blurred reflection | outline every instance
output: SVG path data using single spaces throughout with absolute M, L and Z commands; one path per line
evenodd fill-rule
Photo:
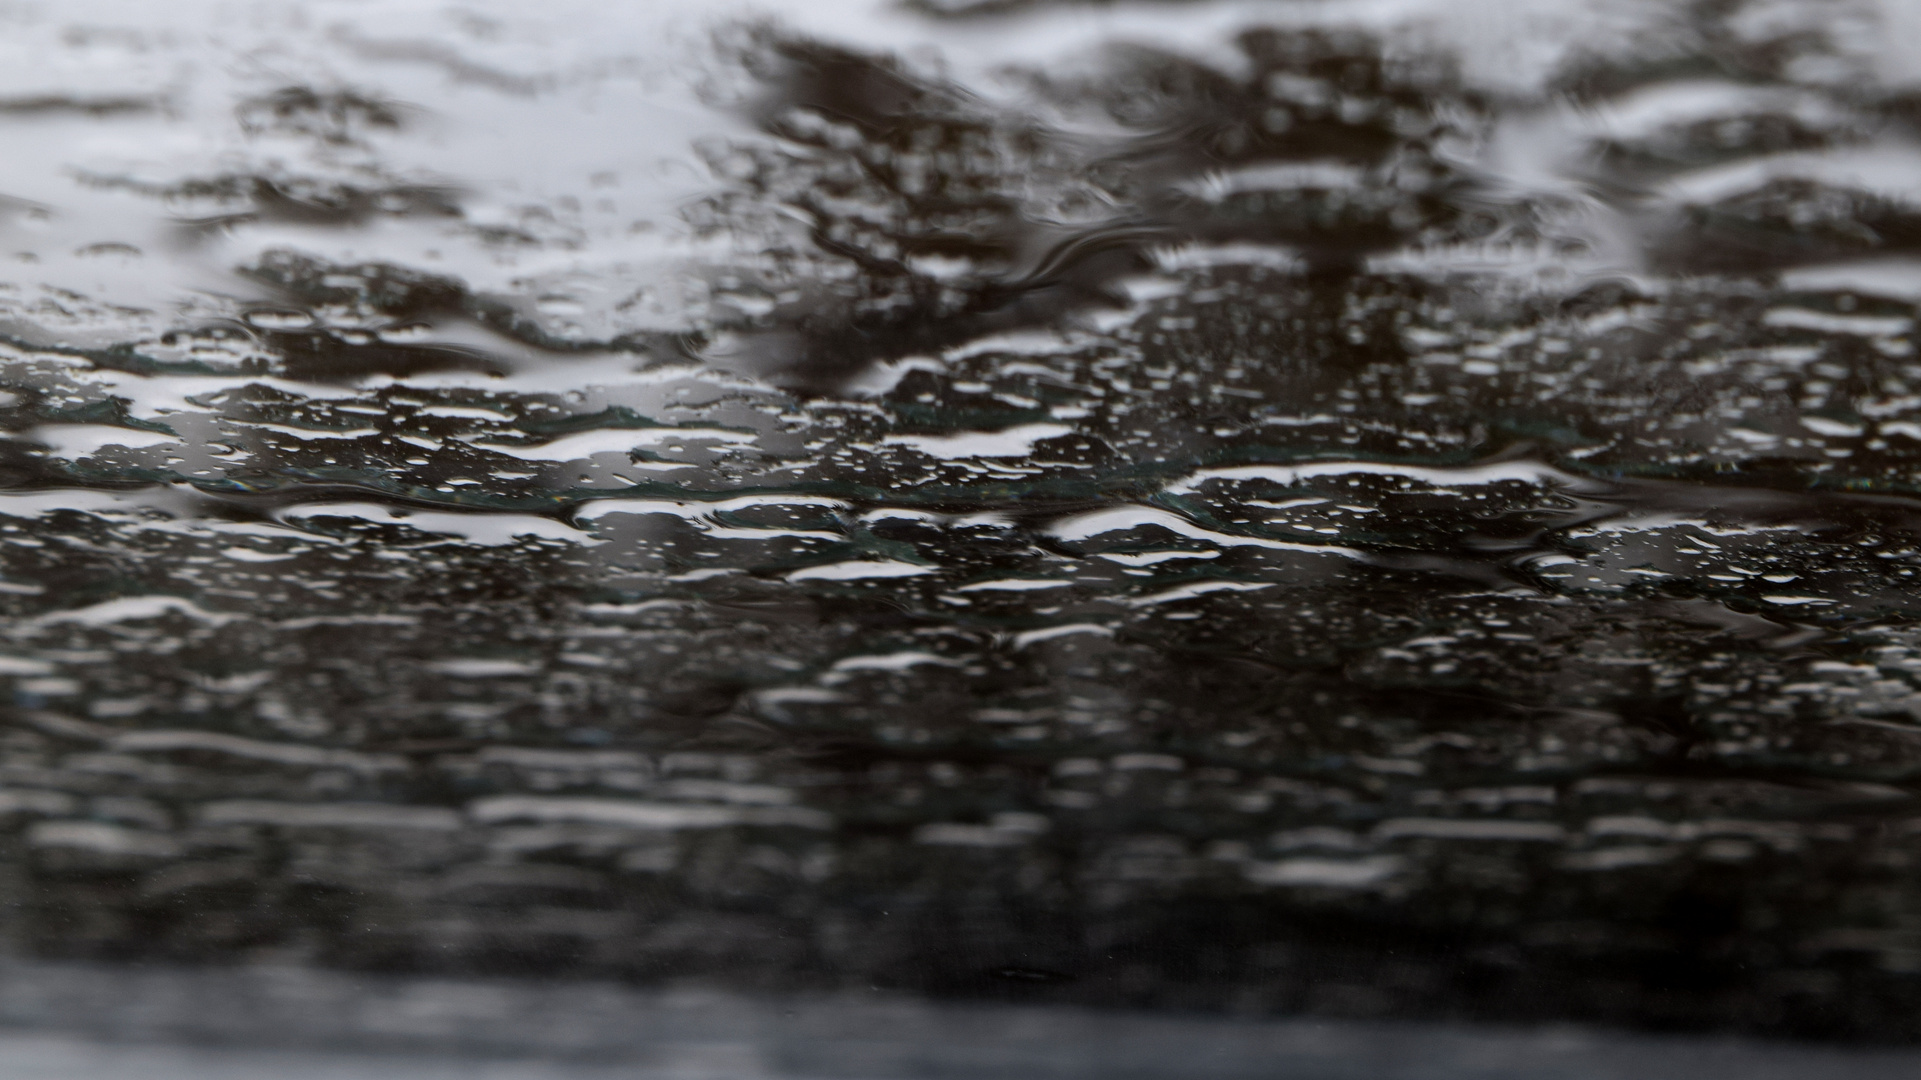
M 1921 277 L 1912 13 L 1800 3 L 1559 10 L 1506 30 L 1448 11 L 1018 4 L 810 9 L 715 22 L 587 6 L 263 4 L 230 25 L 214 4 L 154 12 L 97 1 L 86 16 L 8 8 L 0 120 L 20 154 L 0 170 L 1 597 L 13 704 L 0 731 L 0 858 L 13 952 L 46 959 L 302 965 L 388 973 L 559 975 L 803 994 L 886 989 L 996 1001 L 1370 1017 L 1565 1019 L 1847 1037 L 1912 1037 L 1921 1000 L 1917 841 L 1921 379 L 1912 341 Z

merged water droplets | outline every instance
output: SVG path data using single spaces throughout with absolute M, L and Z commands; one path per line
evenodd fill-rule
M 64 148 L 57 171 L 0 171 L 14 269 L 1 275 L 0 601 L 13 706 L 0 748 L 1 849 L 17 947 L 50 953 L 707 978 L 768 989 L 887 985 L 1123 1002 L 1910 1032 L 1916 986 L 1914 842 L 1918 389 L 1908 75 L 1844 21 L 1824 31 L 1741 4 L 1661 16 L 1595 12 L 1586 50 L 1517 38 L 1515 71 L 1451 44 L 1448 21 L 1252 15 L 1204 4 L 1092 14 L 1057 41 L 1049 5 L 947 6 L 819 33 L 804 12 L 711 37 L 641 19 L 601 36 L 580 12 L 375 16 L 319 3 L 275 8 L 227 44 L 184 44 L 123 11 L 112 34 L 6 14 L 51 57 L 0 123 Z M 107 72 L 101 49 L 142 56 L 111 99 L 79 94 L 61 62 Z M 317 12 L 336 29 L 263 42 Z M 700 44 L 700 66 L 663 52 L 660 36 Z

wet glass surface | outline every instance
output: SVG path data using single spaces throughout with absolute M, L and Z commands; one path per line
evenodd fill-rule
M 587 977 L 797 993 L 881 987 L 958 998 L 1330 1016 L 1582 1021 L 1904 1039 L 1921 1026 L 1921 497 L 1921 357 L 1921 8 L 1909 3 L 975 4 L 644 5 L 88 2 L 0 5 L 0 587 L 10 705 L 0 737 L 0 881 L 8 946 L 19 956 Z

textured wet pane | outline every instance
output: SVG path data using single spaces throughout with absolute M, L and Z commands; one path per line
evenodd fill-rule
M 800 993 L 880 987 L 963 997 L 1352 1016 L 1569 1019 L 1912 1038 L 1921 1001 L 1921 498 L 1921 126 L 1921 16 L 1906 2 L 1285 6 L 942 3 L 620 11 L 593 4 L 114 3 L 0 7 L 0 592 L 11 703 L 0 739 L 0 925 L 20 956 L 600 977 Z

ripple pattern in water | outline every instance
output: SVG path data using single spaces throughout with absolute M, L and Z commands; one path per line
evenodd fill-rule
M 783 990 L 890 985 L 940 993 L 1266 1011 L 1552 1017 L 1912 1038 L 1921 986 L 1921 601 L 1921 362 L 1913 353 L 1921 274 L 1921 25 L 1902 3 L 1324 7 L 941 4 L 613 16 L 591 5 L 88 4 L 1 10 L 0 124 L 13 152 L 0 171 L 0 547 L 8 709 L 0 744 L 0 879 L 12 947 L 36 954 L 701 979 Z

